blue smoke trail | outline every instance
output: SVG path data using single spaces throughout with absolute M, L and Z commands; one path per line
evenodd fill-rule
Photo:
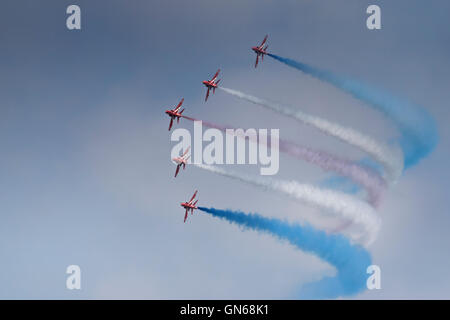
M 309 284 L 303 287 L 299 294 L 299 298 L 318 299 L 331 299 L 358 293 L 365 289 L 367 276 L 366 269 L 371 263 L 371 258 L 369 253 L 362 247 L 358 245 L 352 245 L 348 239 L 341 235 L 329 235 L 322 231 L 315 229 L 309 225 L 302 226 L 297 224 L 292 224 L 273 218 L 267 218 L 255 213 L 249 214 L 241 212 L 211 208 L 199 207 L 198 209 L 211 215 L 229 221 L 227 222 L 234 223 L 243 227 L 272 234 L 282 240 L 286 240 L 301 250 L 312 253 L 334 266 L 337 270 L 337 275 L 334 277 L 327 277 L 317 282 Z
M 339 89 L 350 94 L 357 99 L 380 111 L 394 122 L 401 134 L 401 137 L 399 142 L 404 154 L 404 167 L 406 169 L 416 164 L 434 150 L 438 140 L 438 135 L 434 119 L 421 107 L 399 99 L 389 94 L 358 81 L 332 73 L 328 71 L 317 68 L 304 63 L 272 54 L 267 55 L 287 65 L 335 86 Z

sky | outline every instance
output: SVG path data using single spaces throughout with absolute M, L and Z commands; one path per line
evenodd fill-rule
M 250 212 L 302 222 L 300 217 L 316 210 L 279 195 L 263 191 L 189 166 L 174 180 L 175 167 L 170 161 L 171 142 L 166 111 L 184 97 L 185 115 L 235 127 L 280 128 L 280 137 L 356 160 L 366 157 L 361 151 L 311 128 L 218 91 L 204 103 L 205 89 L 201 83 L 221 67 L 222 85 L 270 99 L 301 107 L 303 111 L 352 127 L 382 141 L 390 141 L 400 134 L 391 121 L 346 94 L 267 57 L 256 70 L 253 66 L 255 57 L 250 49 L 269 33 L 269 51 L 369 83 L 422 106 L 436 121 L 440 139 L 434 152 L 403 174 L 399 181 L 386 192 L 378 212 L 383 224 L 377 239 L 368 249 L 382 273 L 381 290 L 366 290 L 350 299 L 450 299 L 450 240 L 447 202 L 450 180 L 447 164 L 450 151 L 449 112 L 450 33 L 446 14 L 450 9 L 449 1 L 368 1 L 364 0 L 278 1 L 147 1 L 20 0 L 3 2 L 0 14 L 0 154 L 0 299 L 287 299 L 303 285 L 333 274 L 334 268 L 312 255 L 262 233 L 246 231 L 198 212 L 183 225 L 183 211 L 178 204 L 199 189 L 199 205 Z M 278 177 L 317 185 L 331 175 L 303 162 L 281 155 Z M 66 29 L 66 8 L 73 3 L 81 6 L 82 30 Z M 381 7 L 382 30 L 366 29 L 366 8 L 372 3 Z M 66 289 L 66 266 L 79 264 L 82 274 L 81 290 Z M 177 127 L 192 130 L 192 123 L 183 119 Z M 257 173 L 258 167 L 235 168 Z

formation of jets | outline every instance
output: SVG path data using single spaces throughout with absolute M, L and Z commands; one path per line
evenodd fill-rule
M 172 127 L 175 119 L 178 124 L 180 120 L 183 116 L 182 114 L 185 109 L 180 110 L 184 101 L 184 97 L 173 110 L 166 110 L 165 112 L 170 118 L 170 122 L 168 130 L 170 131 Z M 207 89 L 205 100 L 206 103 L 210 94 L 211 88 L 214 94 L 217 87 L 221 79 L 217 79 L 220 72 L 219 68 L 214 75 L 211 80 L 202 81 L 203 84 Z M 256 54 L 255 69 L 258 65 L 259 59 L 260 56 L 262 61 L 267 52 L 268 45 L 265 45 L 268 37 L 267 34 L 259 46 L 255 46 L 251 48 Z M 199 208 L 196 205 L 199 200 L 194 200 L 197 194 L 197 189 L 194 194 L 188 202 L 181 203 L 181 205 L 185 210 L 185 214 L 184 221 L 185 223 L 188 216 L 189 210 L 192 216 L 194 210 Z M 174 177 L 177 177 L 181 167 L 185 168 L 188 160 L 190 156 L 187 155 L 189 151 L 190 147 L 188 147 L 180 157 L 176 157 L 172 159 L 177 166 Z

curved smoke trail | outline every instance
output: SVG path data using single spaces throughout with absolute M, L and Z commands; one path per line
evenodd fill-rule
M 287 241 L 296 247 L 304 251 L 312 253 L 334 266 L 337 270 L 336 277 L 328 277 L 316 282 L 303 287 L 299 294 L 299 298 L 320 299 L 331 299 L 358 293 L 365 289 L 367 273 L 366 272 L 368 266 L 372 264 L 370 255 L 363 247 L 356 245 L 352 245 L 343 235 L 328 235 L 323 231 L 317 230 L 307 224 L 303 226 L 296 224 L 292 224 L 276 219 L 264 217 L 258 214 L 247 214 L 240 212 L 211 208 L 199 207 L 200 210 L 218 218 L 224 219 L 231 223 L 258 231 L 265 232 Z
M 332 171 L 338 174 L 349 178 L 354 182 L 362 186 L 367 190 L 368 200 L 374 207 L 378 207 L 381 199 L 381 195 L 386 186 L 386 184 L 382 177 L 374 170 L 366 166 L 360 165 L 355 162 L 335 156 L 321 150 L 317 150 L 296 144 L 286 140 L 280 139 L 279 144 L 280 151 L 296 158 L 316 165 L 325 171 Z M 202 121 L 202 124 L 210 128 L 214 128 L 224 132 L 228 129 L 234 129 L 229 127 L 225 127 L 211 122 Z M 186 116 L 182 116 L 185 118 L 192 121 L 200 121 L 200 120 Z M 266 146 L 270 149 L 270 144 Z M 260 144 L 265 142 L 259 141 Z
M 306 184 L 301 184 L 295 181 L 291 181 L 277 180 L 266 177 L 252 176 L 246 174 L 234 172 L 210 165 L 198 164 L 193 164 L 202 169 L 265 189 L 270 190 L 287 195 L 292 198 L 319 208 L 325 209 L 329 212 L 333 212 L 346 221 L 350 220 L 354 224 L 362 227 L 363 231 L 351 235 L 354 240 L 366 245 L 371 244 L 375 239 L 380 227 L 381 221 L 372 207 L 365 202 L 341 192 L 327 189 L 322 189 Z
M 366 189 L 369 203 L 376 208 L 379 206 L 381 199 L 382 192 L 386 187 L 386 183 L 379 173 L 367 166 L 362 165 L 352 161 L 335 156 L 323 151 L 300 146 L 288 141 L 280 141 L 280 151 L 286 150 L 287 153 L 293 156 L 313 163 L 319 166 L 326 171 L 333 171 L 352 180 L 354 182 L 362 186 Z
M 267 55 L 287 65 L 312 76 L 322 81 L 326 82 L 347 93 L 371 107 L 382 112 L 386 116 L 396 125 L 401 134 L 400 143 L 404 157 L 404 167 L 408 168 L 416 164 L 434 150 L 438 140 L 438 134 L 434 119 L 421 107 L 402 100 L 382 91 L 355 80 L 335 74 L 331 72 L 314 67 L 304 63 L 272 54 Z
M 390 147 L 387 145 L 357 131 L 351 128 L 345 127 L 321 118 L 304 113 L 304 112 L 287 107 L 256 97 L 244 93 L 239 91 L 222 87 L 218 87 L 222 90 L 232 95 L 290 117 L 309 125 L 313 126 L 325 133 L 335 137 L 358 148 L 367 153 L 384 166 L 389 181 L 394 182 L 399 178 L 403 169 L 403 161 L 401 151 Z

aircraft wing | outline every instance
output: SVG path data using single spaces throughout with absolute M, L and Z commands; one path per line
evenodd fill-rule
M 183 158 L 185 155 L 186 155 L 190 148 L 190 147 L 191 146 L 187 147 L 185 151 L 182 155 Z
M 268 37 L 268 35 L 266 35 L 259 47 L 260 48 L 262 48 L 266 41 Z
M 210 81 L 214 81 L 217 77 L 220 71 L 220 69 L 218 69 L 218 70 Z
M 191 203 L 195 197 L 197 193 L 197 189 L 194 194 L 190 200 L 189 203 Z
M 173 118 L 171 118 L 169 126 L 169 130 L 168 128 L 169 132 L 172 127 L 173 123 Z
M 182 104 L 183 104 L 184 100 L 184 98 L 182 98 L 182 99 L 174 110 L 176 112 L 180 109 Z

